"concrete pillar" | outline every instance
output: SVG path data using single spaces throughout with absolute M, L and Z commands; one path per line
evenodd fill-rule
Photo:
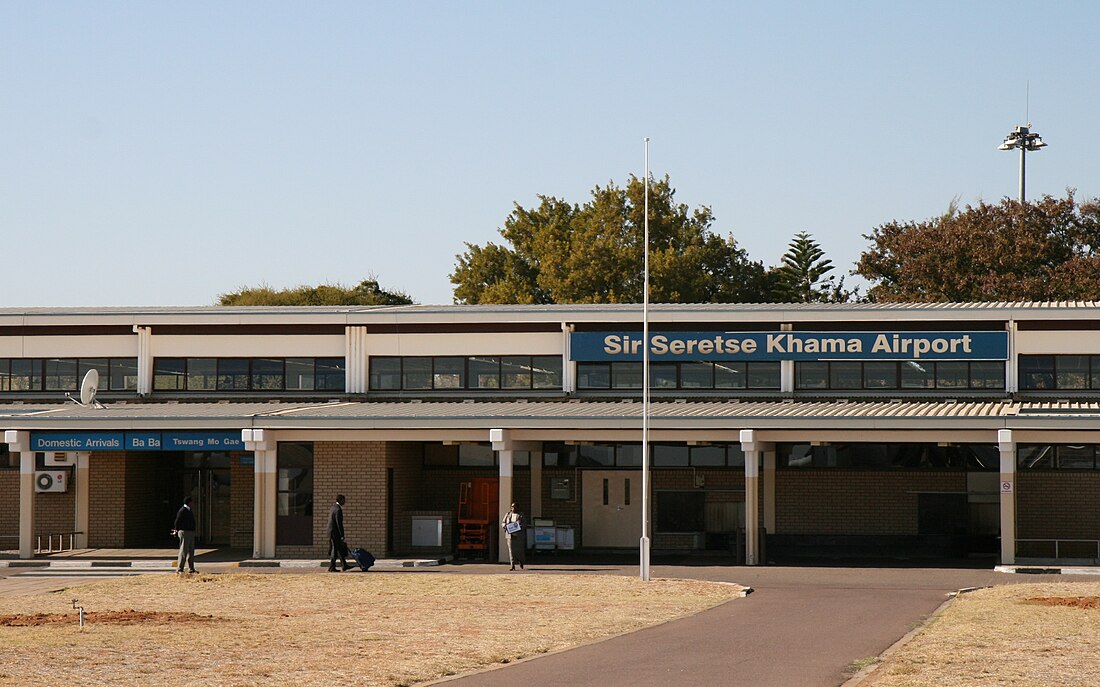
M 253 558 L 275 558 L 275 539 L 277 500 L 277 444 L 270 431 L 261 429 L 247 429 L 241 431 L 246 451 L 252 451 L 254 455 L 254 479 Z
M 493 450 L 498 453 L 499 463 L 499 471 L 498 475 L 499 489 L 498 496 L 499 502 L 497 518 L 495 523 L 491 523 L 489 527 L 495 527 L 499 529 L 499 525 L 508 511 L 513 500 L 513 470 L 514 450 L 508 430 L 492 429 L 489 434 Z M 497 532 L 498 546 L 498 561 L 508 560 L 507 543 L 501 532 Z
M 1000 454 L 1000 525 L 1001 547 L 1001 565 L 1015 564 L 1016 550 L 1016 445 L 1012 430 L 1003 429 L 998 431 L 998 443 Z
M 759 502 L 760 487 L 759 468 L 761 460 L 761 447 L 756 438 L 754 430 L 741 430 L 740 435 L 741 444 L 745 459 L 745 499 L 746 565 L 760 565 L 760 553 L 759 530 L 760 523 Z
M 562 346 L 563 354 L 563 366 L 562 375 L 563 393 L 567 394 L 571 394 L 576 391 L 576 363 L 571 360 L 571 335 L 574 330 L 574 325 L 563 322 L 561 325 L 563 337 L 563 342 Z
M 530 475 L 531 483 L 530 487 L 531 499 L 530 510 L 529 517 L 543 517 L 543 491 L 542 487 L 543 455 L 542 450 L 530 450 Z
M 133 325 L 133 331 L 138 335 L 137 386 L 137 393 L 142 396 L 149 395 L 153 389 L 153 374 L 152 327 Z
M 368 389 L 368 351 L 366 343 L 367 328 L 363 326 L 347 326 L 345 330 L 345 388 L 348 393 L 366 393 Z
M 90 520 L 90 452 L 75 452 L 74 524 L 74 528 L 77 533 L 75 537 L 74 547 L 80 549 L 88 548 L 88 540 Z
M 775 501 L 776 487 L 776 452 L 774 444 L 768 444 L 763 452 L 763 490 L 764 528 L 767 533 L 774 533 L 776 529 L 776 505 Z
M 35 455 L 30 449 L 30 435 L 27 431 L 5 430 L 4 439 L 11 454 L 19 455 L 20 467 L 19 490 L 19 556 L 23 559 L 33 558 L 35 549 L 34 534 L 34 505 L 35 493 L 34 489 Z
M 20 458 L 20 484 L 19 491 L 20 495 L 19 544 L 19 558 L 24 559 L 30 559 L 34 557 L 35 547 L 34 535 L 35 471 L 35 453 L 26 449 L 19 452 Z

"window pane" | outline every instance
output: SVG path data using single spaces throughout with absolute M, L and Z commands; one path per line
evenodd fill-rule
M 642 449 L 640 444 L 621 444 L 617 446 L 616 455 L 616 465 L 620 467 L 640 467 L 642 463 Z
M 459 466 L 490 467 L 496 465 L 496 455 L 491 446 L 478 444 L 459 444 L 458 461 Z
M 574 467 L 576 464 L 576 447 L 557 442 L 548 442 L 543 444 L 543 457 L 544 465 L 548 467 Z
M 612 388 L 617 389 L 642 389 L 642 363 L 638 362 L 616 362 L 611 364 L 612 371 L 611 384 Z
M 77 359 L 46 359 L 45 364 L 45 390 L 50 391 L 74 391 L 78 389 L 77 365 Z
M 746 363 L 726 362 L 714 363 L 715 377 L 715 388 L 722 389 L 744 389 L 747 385 Z
M 500 359 L 496 357 L 470 357 L 469 362 L 470 386 L 477 389 L 500 389 Z
M 109 384 L 110 380 L 109 373 L 110 371 L 108 359 L 104 358 L 86 358 L 78 360 L 78 380 L 82 383 L 84 378 L 88 371 L 95 369 L 99 375 L 98 390 L 104 390 L 109 389 Z
M 511 389 L 530 389 L 532 378 L 530 357 L 524 356 L 501 357 L 502 388 Z
M 896 389 L 898 386 L 898 371 L 896 362 L 867 362 L 863 364 L 864 387 L 868 389 Z
M 714 387 L 714 364 L 709 362 L 683 362 L 680 367 L 681 383 L 682 388 L 689 389 L 710 389 Z
M 217 390 L 217 358 L 191 358 L 186 361 L 187 374 L 186 379 L 186 390 Z
M 577 367 L 578 383 L 578 389 L 606 389 L 610 388 L 610 364 L 606 363 L 578 363 Z
M 1041 390 L 1054 389 L 1054 356 L 1034 356 L 1026 355 L 1019 357 L 1019 371 L 1021 388 L 1028 390 Z
M 957 361 L 945 361 L 936 363 L 937 388 L 946 389 L 965 389 L 969 387 L 969 371 L 967 362 Z
M 431 357 L 404 357 L 402 361 L 403 381 L 402 388 L 408 390 L 432 389 L 433 361 Z
M 433 359 L 433 389 L 465 389 L 465 359 L 460 357 L 442 357 Z
M 401 369 L 402 359 L 395 357 L 371 357 L 370 362 L 370 390 L 397 390 L 402 388 L 401 381 Z
M 929 362 L 905 361 L 900 365 L 901 373 L 901 387 L 904 389 L 928 389 L 933 388 L 935 380 L 935 365 Z
M 780 362 L 751 362 L 747 364 L 748 388 L 753 389 L 780 389 Z
M 805 362 L 799 361 L 795 363 L 796 369 L 797 388 L 802 389 L 823 389 L 827 388 L 828 380 L 828 363 L 822 362 Z
M 862 386 L 862 365 L 858 362 L 851 362 L 847 361 L 841 362 L 838 361 L 829 363 L 830 377 L 830 388 L 835 389 L 860 389 Z
M 652 450 L 652 463 L 654 467 L 680 467 L 689 465 L 689 447 L 685 445 L 678 445 L 656 444 L 651 446 Z
M 650 363 L 650 389 L 673 389 L 677 388 L 677 363 Z
M 1056 451 L 1057 463 L 1057 467 L 1061 469 L 1093 469 L 1094 465 L 1094 449 L 1093 445 L 1063 445 L 1057 447 Z
M 1096 389 L 1100 389 L 1100 356 L 1091 356 L 1091 388 Z
M 10 359 L 0 359 L 0 391 L 11 391 L 10 363 Z M 6 450 L 6 444 L 0 446 L 0 451 Z
M 284 384 L 286 390 L 314 390 L 314 360 L 310 358 L 287 358 L 284 364 Z M 372 358 L 372 372 L 374 360 Z
M 694 446 L 690 447 L 690 465 L 697 467 L 720 467 L 726 465 L 726 445 L 714 445 L 712 446 Z
M 138 373 L 137 368 L 137 358 L 113 358 L 110 362 L 110 383 L 109 388 L 112 390 L 136 390 Z
M 977 389 L 1003 389 L 1005 385 L 1004 380 L 1004 363 L 993 361 L 981 361 L 970 363 L 970 377 L 971 387 Z
M 256 390 L 282 390 L 284 386 L 284 363 L 282 359 L 266 358 L 256 358 L 251 361 L 251 389 Z
M 595 466 L 610 467 L 614 467 L 614 445 L 580 445 L 575 447 L 578 455 L 577 464 L 583 467 L 591 467 Z
M 43 361 L 39 359 L 10 359 L 11 379 L 11 391 L 41 391 L 43 383 Z
M 533 385 L 534 389 L 562 389 L 562 356 L 533 356 L 532 361 Z
M 315 386 L 316 390 L 344 391 L 346 379 L 345 359 L 341 357 L 335 358 L 316 358 L 315 363 Z
M 1054 447 L 1050 445 L 1024 445 L 1022 444 L 1018 446 L 1017 455 L 1017 467 L 1023 469 L 1048 469 L 1053 468 Z
M 154 362 L 154 390 L 186 390 L 186 360 L 182 358 L 156 358 Z
M 249 390 L 249 360 L 237 358 L 219 358 L 217 362 L 217 389 L 222 390 Z M 192 374 L 192 364 L 197 359 L 190 359 L 188 363 L 188 389 L 193 391 L 191 383 L 194 378 Z
M 1060 355 L 1055 358 L 1056 370 L 1056 389 L 1087 389 L 1089 381 L 1089 357 L 1082 355 Z

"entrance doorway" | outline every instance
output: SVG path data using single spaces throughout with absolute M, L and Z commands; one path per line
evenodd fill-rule
M 184 496 L 191 496 L 194 500 L 193 506 L 196 516 L 198 529 L 196 533 L 197 543 L 204 546 L 229 546 L 231 537 L 231 478 L 229 454 L 223 452 L 185 453 L 182 475 L 182 489 Z

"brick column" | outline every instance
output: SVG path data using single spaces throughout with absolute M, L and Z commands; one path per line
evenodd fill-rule
M 530 514 L 532 518 L 536 516 L 543 517 L 542 484 L 543 455 L 541 450 L 530 450 Z

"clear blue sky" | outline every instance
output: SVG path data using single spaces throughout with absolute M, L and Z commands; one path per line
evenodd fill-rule
M 995 150 L 1013 126 L 1025 123 L 1025 85 L 1030 80 L 1030 118 L 1050 147 L 1028 156 L 1028 197 L 1077 189 L 1079 198 L 1100 197 L 1100 2 L 1075 2 L 501 2 L 497 3 L 51 2 L 1 0 L 0 10 L 0 221 L 4 274 L 0 306 L 205 304 L 245 284 L 356 283 L 368 274 L 424 303 L 451 303 L 450 271 L 465 242 L 492 242 L 514 202 L 530 206 L 541 193 L 583 202 L 593 186 L 643 172 L 643 137 L 651 137 L 651 171 L 669 175 L 682 203 L 712 206 L 720 233 L 732 233 L 753 259 L 775 265 L 795 232 L 809 230 L 845 273 L 868 243 L 861 236 L 888 220 L 924 219 L 942 213 L 955 195 L 965 204 L 1017 194 L 1018 154 Z

